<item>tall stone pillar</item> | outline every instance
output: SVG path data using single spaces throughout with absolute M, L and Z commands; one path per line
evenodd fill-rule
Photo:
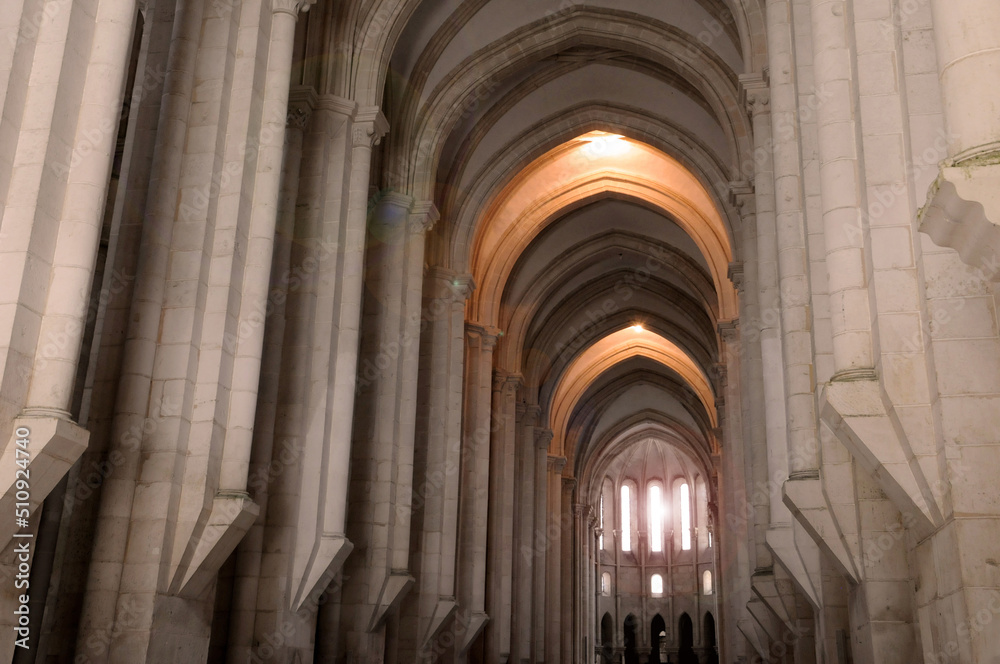
M 468 322 L 466 326 L 466 346 L 463 435 L 464 441 L 461 460 L 462 474 L 460 502 L 458 603 L 461 622 L 457 660 L 462 662 L 466 652 L 481 632 L 489 618 L 485 611 L 485 601 L 490 471 L 490 459 L 492 376 L 492 361 L 499 330 Z
M 534 555 L 533 584 L 533 597 L 532 662 L 539 664 L 546 661 L 547 650 L 548 612 L 551 608 L 547 587 L 549 550 L 547 534 L 549 521 L 549 473 L 549 451 L 554 433 L 549 429 L 538 428 L 535 432 L 535 476 L 534 525 L 532 533 L 532 547 Z
M 816 545 L 792 518 L 778 491 L 785 477 L 801 480 L 818 479 L 819 451 L 815 431 L 816 412 L 811 321 L 811 298 L 805 230 L 805 206 L 801 157 L 796 137 L 800 135 L 797 70 L 791 3 L 786 0 L 768 0 L 766 7 L 768 30 L 774 48 L 769 50 L 771 126 L 775 216 L 761 215 L 757 220 L 762 322 L 761 345 L 764 373 L 771 523 L 765 538 L 776 560 L 788 571 L 798 587 L 814 606 L 819 604 L 819 552 Z M 764 130 L 765 112 L 755 124 L 755 130 Z M 759 165 L 766 171 L 768 164 L 764 159 Z
M 572 662 L 589 662 L 588 654 L 584 647 L 585 642 L 590 649 L 593 643 L 590 631 L 593 613 L 591 589 L 593 564 L 592 537 L 593 531 L 591 522 L 593 518 L 593 508 L 585 503 L 573 503 L 572 508 L 574 519 L 574 533 L 571 558 L 575 563 L 573 570 L 574 578 L 571 605 L 575 607 L 573 619 L 572 638 Z
M 111 170 L 137 8 L 135 0 L 103 0 L 75 22 L 68 11 L 44 12 L 45 19 L 34 32 L 35 46 L 17 51 L 32 54 L 14 61 L 9 76 L 11 94 L 1 101 L 4 118 L 30 118 L 30 140 L 13 141 L 14 152 L 0 168 L 0 199 L 4 200 L 0 257 L 5 276 L 0 293 L 0 415 L 0 440 L 5 446 L 0 462 L 4 472 L 0 487 L 0 504 L 13 515 L 15 499 L 16 441 L 27 439 L 31 449 L 31 514 L 86 449 L 90 433 L 70 420 L 70 411 L 87 319 Z M 16 527 L 13 517 L 0 527 L 0 549 L 8 545 Z M 13 641 L 0 636 L 0 651 L 13 647 Z M 5 121 L 8 135 L 13 121 Z
M 464 305 L 474 286 L 471 275 L 460 275 L 439 266 L 426 270 L 424 293 L 424 312 L 420 362 L 416 438 L 417 443 L 414 457 L 413 528 L 418 529 L 419 544 L 413 552 L 412 566 L 418 583 L 414 593 L 404 599 L 400 639 L 399 661 L 435 662 L 447 657 L 447 652 L 453 645 L 456 606 L 456 573 L 459 513 L 459 483 L 461 467 L 463 366 L 465 351 Z
M 573 496 L 576 486 L 576 479 L 563 477 L 561 489 L 561 508 L 560 512 L 562 531 L 560 543 L 561 577 L 561 624 L 560 629 L 562 662 L 569 664 L 579 661 L 574 645 L 575 621 L 579 611 L 579 606 L 574 600 L 573 593 L 575 585 L 574 552 L 574 525 Z
M 95 541 L 101 543 L 95 551 L 78 650 L 85 651 L 116 617 L 131 614 L 126 626 L 99 656 L 100 661 L 158 660 L 173 657 L 204 659 L 211 625 L 213 586 L 218 569 L 256 518 L 257 506 L 250 500 L 247 485 L 279 191 L 295 21 L 302 2 L 264 3 L 261 22 L 252 13 L 230 14 L 218 7 L 178 14 L 178 28 L 184 39 L 198 40 L 199 48 L 214 51 L 234 38 L 239 23 L 251 21 L 266 36 L 232 58 L 247 58 L 246 75 L 228 78 L 206 58 L 189 60 L 194 77 L 206 82 L 204 96 L 189 95 L 187 74 L 177 73 L 178 99 L 164 106 L 161 128 L 184 147 L 184 154 L 161 153 L 169 166 L 151 204 L 150 233 L 143 238 L 144 263 L 136 290 L 129 340 L 132 364 L 123 370 L 113 443 L 123 462 L 112 471 L 104 493 Z M 188 261 L 194 247 L 212 247 L 209 261 Z M 218 144 L 224 147 L 221 161 L 202 157 Z M 254 97 L 263 100 L 259 116 L 250 111 Z M 182 613 L 190 619 L 181 625 L 169 618 Z M 188 127 L 182 119 L 194 116 L 200 120 Z M 218 421 L 227 424 L 220 435 Z
M 488 661 L 506 662 L 510 656 L 511 643 L 513 548 L 513 528 L 515 485 L 516 394 L 521 382 L 521 376 L 497 369 L 494 373 L 492 402 L 493 406 L 490 449 L 489 516 L 486 612 L 491 617 L 485 633 Z
M 228 661 L 232 664 L 247 661 L 251 651 L 262 557 L 268 494 L 268 477 L 271 464 L 279 399 L 286 321 L 286 307 L 289 295 L 287 275 L 292 271 L 292 251 L 295 235 L 295 214 L 304 134 L 316 102 L 315 95 L 310 88 L 300 88 L 291 93 L 290 98 L 281 191 L 272 264 L 269 303 L 273 303 L 270 318 L 266 326 L 253 442 L 247 488 L 252 498 L 261 509 L 257 519 L 237 548 L 237 557 L 228 642 Z
M 535 470 L 536 458 L 535 435 L 541 408 L 536 405 L 519 406 L 519 426 L 515 452 L 516 460 L 516 519 L 514 537 L 513 578 L 513 620 L 511 628 L 511 656 L 509 661 L 513 664 L 520 664 L 524 661 L 531 661 L 532 620 L 535 552 L 534 527 L 535 522 L 536 476 Z
M 949 134 L 953 139 L 948 155 L 958 162 L 980 155 L 1000 151 L 1000 90 L 995 86 L 982 86 L 983 80 L 995 80 L 1000 74 L 1000 32 L 995 28 L 1000 22 L 1000 6 L 989 0 L 932 0 L 934 31 L 946 121 Z
M 348 536 L 358 551 L 346 561 L 343 595 L 343 648 L 360 659 L 391 659 L 387 650 L 397 642 L 386 638 L 385 619 L 397 611 L 400 603 L 415 581 L 409 571 L 410 528 L 413 488 L 413 467 L 425 233 L 437 219 L 437 211 L 431 203 L 414 203 L 410 197 L 391 193 L 382 197 L 375 206 L 369 229 L 363 328 L 365 332 L 361 348 L 362 361 L 377 367 L 371 379 L 364 374 L 359 385 L 353 428 Z
M 562 663 L 563 600 L 562 591 L 562 541 L 566 525 L 572 524 L 570 519 L 563 519 L 563 481 L 562 472 L 567 460 L 560 456 L 548 456 L 548 496 L 548 508 L 547 523 L 541 535 L 546 551 L 546 607 L 545 662 Z

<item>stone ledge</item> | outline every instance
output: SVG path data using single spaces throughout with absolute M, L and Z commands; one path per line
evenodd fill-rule
M 919 230 L 929 235 L 937 245 L 955 249 L 966 264 L 982 271 L 987 279 L 1000 282 L 1000 154 L 995 152 L 954 164 L 947 162 L 942 165 L 939 176 L 929 190 L 927 203 L 918 213 Z
M 197 539 L 189 544 L 185 558 L 174 573 L 171 590 L 175 594 L 192 599 L 200 596 L 215 577 L 222 566 L 256 520 L 260 508 L 245 492 L 219 493 L 214 497 L 211 512 Z
M 943 517 L 906 437 L 879 379 L 830 382 L 820 395 L 820 416 L 850 453 L 875 480 L 902 513 L 916 513 L 922 516 L 926 528 L 930 530 L 943 522 Z
M 843 538 L 840 527 L 829 505 L 820 479 L 790 479 L 783 484 L 783 501 L 802 526 L 824 552 L 829 555 L 844 576 L 855 583 L 860 583 L 859 562 L 849 549 Z
M 22 415 L 14 420 L 12 436 L 0 457 L 0 485 L 3 489 L 0 505 L 3 514 L 11 516 L 2 520 L 0 527 L 0 549 L 5 548 L 12 538 L 16 530 L 14 516 L 17 488 L 16 471 L 22 469 L 17 464 L 17 449 L 25 450 L 29 456 L 19 458 L 28 460 L 28 481 L 30 488 L 30 509 L 33 516 L 36 509 L 68 472 L 88 447 L 90 432 L 84 428 L 66 418 L 53 415 Z M 19 448 L 16 442 L 18 438 L 17 431 L 26 427 L 29 431 L 27 448 Z
M 383 621 L 388 612 L 397 606 L 415 583 L 415 579 L 406 571 L 393 571 L 386 579 L 379 594 L 379 598 L 368 625 L 368 631 L 373 633 Z
M 804 534 L 797 536 L 794 525 L 790 524 L 782 527 L 772 527 L 765 532 L 766 543 L 777 561 L 789 575 L 802 593 L 814 608 L 821 605 L 820 598 L 821 579 L 815 577 L 811 574 L 806 562 L 803 558 L 803 553 L 813 553 L 819 556 L 819 551 L 812 538 Z M 758 582 L 755 578 L 753 582 L 753 588 L 757 592 Z M 768 597 L 760 595 L 762 599 L 770 604 Z
M 302 610 L 308 604 L 314 604 L 329 585 L 340 570 L 354 546 L 344 535 L 324 533 L 318 540 L 314 554 L 309 556 L 308 562 L 299 569 L 299 564 L 294 565 L 298 569 L 292 587 L 297 590 L 291 598 L 291 610 L 296 611 Z

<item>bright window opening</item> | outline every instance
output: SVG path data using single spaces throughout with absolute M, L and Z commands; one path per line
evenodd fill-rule
M 621 550 L 627 552 L 631 551 L 631 539 L 630 502 L 629 487 L 624 484 L 621 489 Z
M 604 498 L 603 491 L 600 498 L 599 509 L 599 527 L 600 531 L 599 538 L 599 551 L 605 551 L 604 542 L 604 536 L 603 532 L 604 526 Z
M 708 570 L 703 571 L 703 591 L 704 595 L 713 595 L 713 586 L 712 573 Z
M 610 596 L 611 592 L 611 576 L 609 572 L 603 572 L 601 579 L 601 592 L 603 596 Z
M 689 487 L 686 483 L 681 485 L 680 493 L 681 509 L 681 524 L 682 550 L 691 550 L 691 525 L 690 502 Z
M 650 544 L 652 552 L 662 552 L 662 545 L 663 531 L 662 527 L 663 519 L 662 510 L 661 489 L 656 484 L 649 487 L 649 501 L 648 505 L 650 524 Z
M 651 578 L 651 593 L 653 597 L 661 597 L 663 594 L 663 581 L 662 576 L 658 574 L 654 574 Z

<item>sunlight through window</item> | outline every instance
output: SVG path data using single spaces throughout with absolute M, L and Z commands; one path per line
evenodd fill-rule
M 650 544 L 652 552 L 662 552 L 662 524 L 663 520 L 662 511 L 661 490 L 658 485 L 652 485 L 649 489 L 649 501 L 648 505 L 650 524 Z
M 691 527 L 690 500 L 688 483 L 681 486 L 680 492 L 681 508 L 681 524 L 682 550 L 691 550 Z
M 663 594 L 663 581 L 662 576 L 658 574 L 654 574 L 651 578 L 651 593 L 653 597 L 661 597 Z
M 624 484 L 621 489 L 621 543 L 622 551 L 631 551 L 630 524 L 630 510 L 629 487 Z

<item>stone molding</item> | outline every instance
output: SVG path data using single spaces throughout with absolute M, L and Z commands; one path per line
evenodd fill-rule
M 548 449 L 554 437 L 553 431 L 549 429 L 542 429 L 536 428 L 534 432 L 534 439 L 535 447 L 539 449 Z
M 358 110 L 354 118 L 352 130 L 352 143 L 354 147 L 364 147 L 371 148 L 379 143 L 389 129 L 388 121 L 379 107 L 369 107 Z
M 281 13 L 286 13 L 290 15 L 294 18 L 297 18 L 300 12 L 307 12 L 317 0 L 272 0 L 272 12 L 276 14 Z
M 286 128 L 304 129 L 308 124 L 313 112 L 317 108 L 318 98 L 313 86 L 293 86 L 289 93 L 288 112 L 286 116 Z

